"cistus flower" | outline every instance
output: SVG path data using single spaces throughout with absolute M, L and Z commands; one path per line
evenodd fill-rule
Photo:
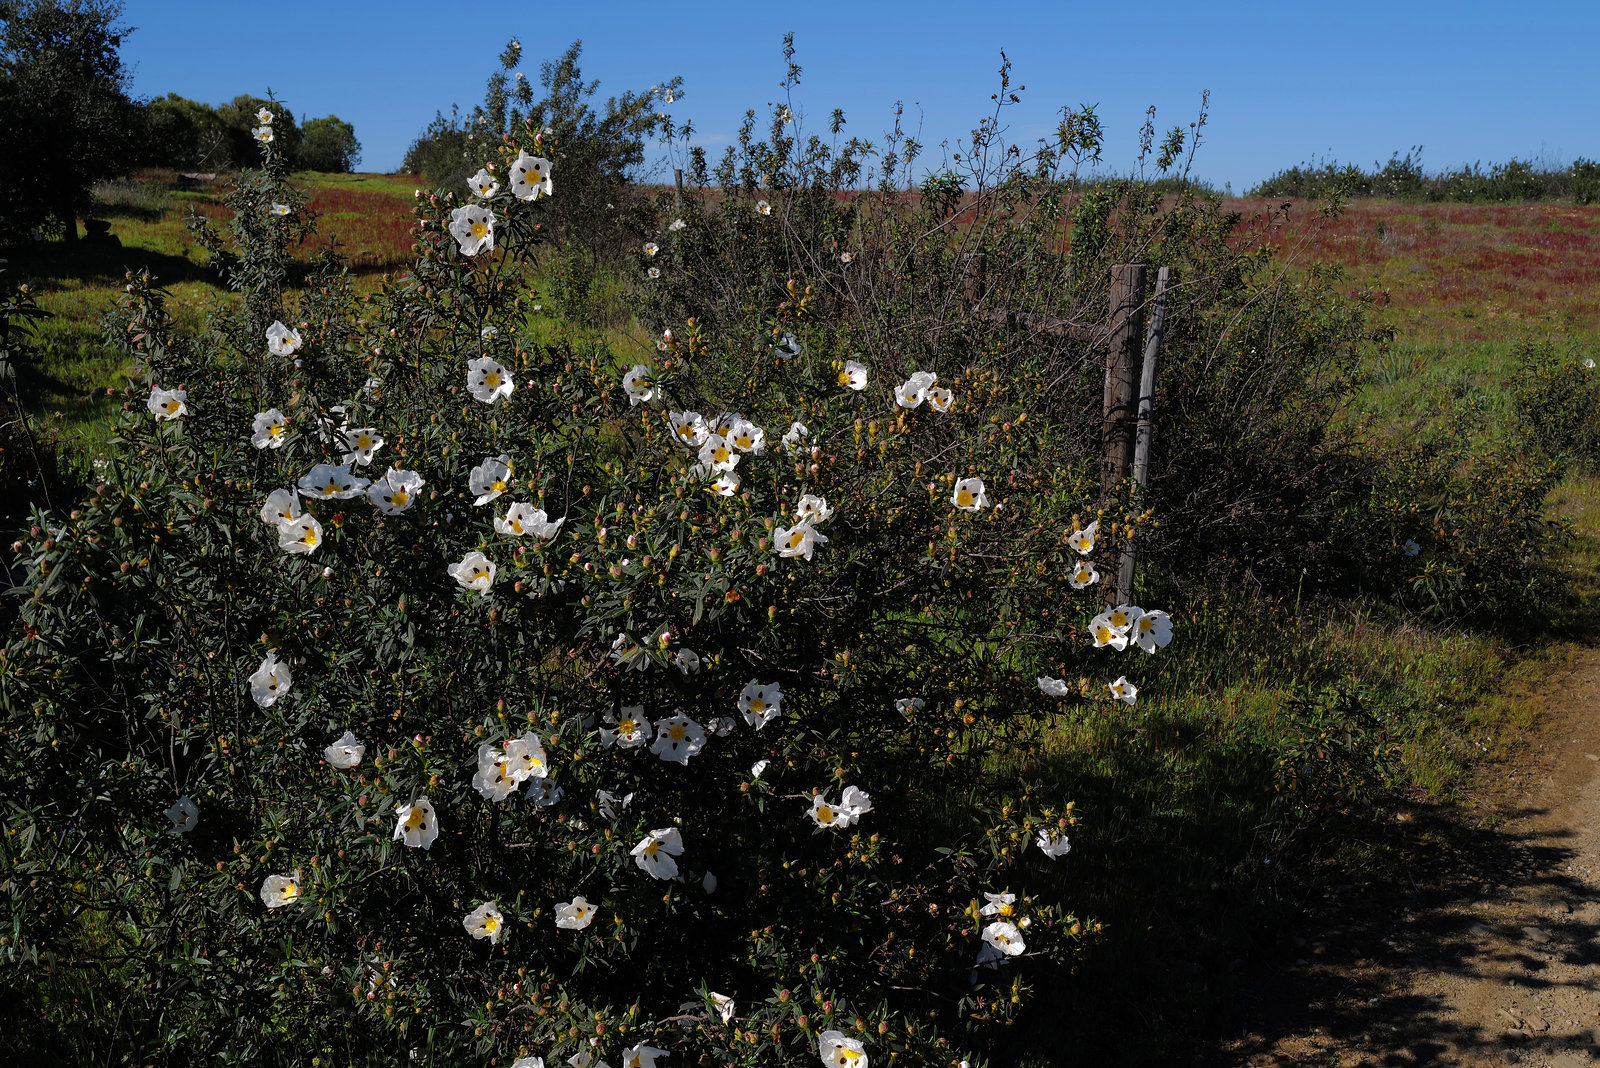
M 1070 585 L 1075 589 L 1081 589 L 1099 581 L 1100 577 L 1093 564 L 1087 561 L 1080 561 L 1069 578 Z
M 667 1056 L 665 1051 L 643 1044 L 624 1049 L 623 1062 L 624 1068 L 656 1068 L 656 1058 Z
M 488 173 L 486 169 L 481 168 L 478 172 L 468 179 L 467 183 L 472 190 L 474 194 L 484 199 L 493 198 L 500 188 L 496 179 Z
M 782 691 L 778 683 L 762 684 L 755 680 L 751 680 L 742 691 L 738 704 L 740 710 L 748 724 L 759 730 L 774 718 L 781 714 Z
M 1171 643 L 1173 630 L 1170 617 L 1166 612 L 1158 610 L 1144 611 L 1136 618 L 1132 631 L 1132 640 L 1145 652 L 1152 654 L 1159 648 L 1163 648 Z
M 733 998 L 716 992 L 711 992 L 709 996 L 715 1010 L 725 1025 L 731 1022 L 735 1008 L 735 1002 Z
M 477 204 L 468 204 L 452 210 L 448 229 L 457 242 L 462 255 L 473 256 L 485 250 L 493 251 L 494 246 L 494 215 L 489 209 Z
M 685 648 L 680 650 L 674 657 L 674 663 L 684 675 L 696 673 L 701 669 L 701 659 L 697 653 L 691 649 Z
M 845 818 L 845 825 L 853 825 L 859 821 L 862 815 L 872 810 L 872 804 L 870 795 L 854 786 L 847 786 L 842 793 L 840 808 Z
M 651 661 L 647 651 L 624 632 L 615 638 L 610 656 L 622 666 L 643 672 L 650 667 Z
M 687 224 L 685 222 L 682 218 L 676 218 L 673 223 L 668 226 L 668 230 L 674 232 L 680 231 L 685 228 Z
M 817 544 L 825 544 L 829 539 L 817 531 L 807 522 L 802 521 L 789 528 L 776 528 L 773 533 L 773 547 L 780 557 L 802 557 L 808 561 L 812 559 L 814 549 Z
M 295 876 L 281 875 L 270 875 L 266 877 L 259 891 L 259 895 L 265 906 L 269 909 L 284 907 L 297 901 L 301 895 L 298 872 Z
M 279 547 L 292 554 L 310 555 L 322 541 L 322 529 L 319 522 L 310 515 L 303 514 L 278 525 Z
M 494 581 L 497 567 L 480 551 L 470 551 L 460 561 L 447 567 L 447 573 L 452 577 L 464 588 L 487 594 Z
M 385 514 L 398 514 L 407 510 L 414 504 L 418 493 L 425 483 L 419 473 L 402 469 L 390 468 L 383 477 L 369 486 L 367 493 L 369 500 Z
M 781 441 L 786 451 L 792 454 L 802 449 L 809 434 L 808 428 L 802 423 L 794 421 L 787 432 L 781 437 Z
M 866 387 L 868 380 L 868 371 L 864 365 L 854 360 L 847 360 L 838 374 L 838 382 L 840 386 L 856 391 L 861 391 Z
M 1136 703 L 1138 688 L 1123 676 L 1108 684 L 1108 688 L 1114 700 L 1121 701 L 1131 706 Z
M 616 745 L 622 748 L 635 748 L 643 745 L 651 738 L 652 730 L 649 721 L 643 718 L 643 706 L 628 706 L 621 709 L 620 718 L 614 719 L 608 715 L 607 722 L 615 722 L 615 730 L 602 728 L 600 732 L 603 746 L 608 747 Z
M 324 749 L 324 756 L 328 764 L 340 770 L 349 770 L 359 765 L 364 755 L 365 747 L 348 729 L 341 737 Z
M 493 403 L 497 398 L 510 396 L 514 389 L 514 380 L 506 368 L 491 357 L 483 356 L 467 361 L 467 386 L 474 398 L 482 403 Z
M 796 518 L 803 521 L 813 523 L 825 521 L 834 513 L 825 498 L 812 494 L 805 494 L 800 497 L 796 504 Z
M 504 751 L 513 780 L 519 784 L 531 778 L 545 778 L 549 772 L 546 753 L 538 733 L 526 732 L 519 737 L 507 741 Z
M 647 366 L 640 364 L 632 367 L 623 377 L 622 386 L 627 394 L 631 407 L 650 401 L 655 395 L 654 385 L 650 370 Z
M 587 902 L 581 895 L 575 895 L 571 901 L 560 903 L 556 909 L 556 925 L 559 929 L 582 930 L 591 924 L 597 911 L 596 907 Z
M 1119 652 L 1127 647 L 1127 627 L 1115 627 L 1111 621 L 1112 614 L 1109 610 L 1094 617 L 1090 622 L 1090 628 L 1095 648 L 1111 647 Z
M 941 413 L 947 413 L 953 408 L 953 395 L 949 390 L 938 387 L 930 387 L 927 393 L 927 401 L 934 410 Z
M 342 457 L 343 464 L 366 466 L 371 463 L 376 450 L 382 447 L 384 440 L 374 427 L 347 430 L 343 433 L 347 450 Z
M 515 536 L 530 535 L 544 541 L 550 541 L 558 534 L 565 521 L 565 517 L 551 521 L 543 509 L 534 508 L 526 504 L 513 504 L 503 519 L 495 519 L 495 529 L 500 533 Z
M 278 527 L 299 517 L 301 513 L 297 491 L 292 489 L 285 488 L 271 491 L 258 514 L 261 521 L 269 526 Z
M 529 785 L 526 795 L 537 807 L 551 807 L 559 803 L 564 793 L 563 788 L 547 777 L 535 777 L 529 780 Z
M 769 216 L 772 210 L 771 205 L 765 200 L 759 200 L 756 206 L 757 213 L 764 216 Z
M 760 427 L 747 420 L 740 420 L 734 429 L 733 433 L 728 439 L 729 443 L 742 452 L 758 455 L 764 452 L 765 443 L 764 432 Z
M 1037 847 L 1048 859 L 1056 859 L 1070 852 L 1071 847 L 1066 834 L 1053 834 L 1048 831 L 1040 830 L 1036 842 Z
M 439 831 L 438 818 L 430 801 L 425 795 L 408 804 L 396 804 L 397 823 L 392 840 L 402 840 L 407 847 L 429 849 L 437 838 Z
M 827 1030 L 820 1035 L 818 1041 L 818 1051 L 823 1064 L 829 1068 L 868 1068 L 869 1059 L 864 1050 L 864 1044 L 860 1040 L 848 1037 L 838 1030 Z
M 255 116 L 258 123 L 262 125 L 271 125 L 274 121 L 274 113 L 264 107 L 258 110 Z
M 1016 925 L 1004 920 L 997 920 L 986 926 L 982 933 L 983 940 L 1006 956 L 1015 956 L 1025 951 L 1026 947 L 1020 931 Z
M 302 346 L 302 339 L 298 330 L 287 326 L 280 321 L 274 321 L 265 333 L 270 354 L 281 356 L 293 355 Z
M 487 743 L 479 745 L 477 769 L 471 781 L 472 787 L 488 800 L 496 802 L 506 799 L 519 785 L 513 777 L 509 760 L 503 751 Z
M 659 246 L 653 242 L 648 242 L 643 247 L 644 254 L 648 257 L 654 257 L 659 250 Z
M 189 832 L 196 826 L 198 818 L 198 808 L 187 795 L 182 795 L 164 813 L 170 822 L 169 833 L 175 835 Z
M 669 421 L 675 436 L 679 442 L 691 448 L 698 449 L 708 438 L 709 432 L 706 422 L 700 413 L 692 411 L 669 412 Z
M 512 470 L 510 457 L 506 454 L 501 454 L 497 457 L 486 458 L 469 472 L 469 490 L 477 496 L 474 502 L 474 506 L 481 506 L 498 497 L 509 489 Z
M 1037 680 L 1039 688 L 1045 695 L 1060 697 L 1066 696 L 1070 691 L 1069 687 L 1065 680 L 1041 675 Z
M 983 482 L 980 478 L 967 478 L 956 481 L 951 501 L 953 505 L 964 511 L 975 512 L 989 505 Z
M 654 280 L 660 278 L 661 272 L 659 267 L 652 266 L 647 269 L 647 276 Z
M 518 159 L 511 165 L 509 172 L 511 192 L 520 200 L 535 201 L 541 197 L 553 195 L 552 166 L 551 161 L 542 157 L 532 156 L 519 149 Z
M 683 714 L 658 720 L 655 727 L 656 735 L 651 751 L 661 759 L 687 765 L 688 759 L 702 751 L 706 737 L 704 729 L 697 723 Z
M 289 421 L 278 408 L 257 413 L 253 420 L 251 444 L 258 449 L 266 448 L 277 449 L 285 442 L 285 432 L 289 425 Z
M 1420 554 L 1421 547 L 1415 540 L 1409 539 L 1402 545 L 1402 552 L 1408 557 L 1414 557 Z
M 640 868 L 657 879 L 670 879 L 677 875 L 678 869 L 675 857 L 682 854 L 683 846 L 679 830 L 676 826 L 652 831 L 631 850 L 631 854 Z
M 934 386 L 937 381 L 937 376 L 930 372 L 917 372 L 895 389 L 895 398 L 898 406 L 910 409 L 920 406 L 926 398 L 928 390 Z
M 995 915 L 1008 920 L 1014 913 L 1013 906 L 1016 900 L 1015 895 L 1008 892 L 997 893 L 983 892 L 987 902 L 980 910 L 980 915 Z
M 1106 619 L 1110 626 L 1125 634 L 1129 634 L 1143 614 L 1142 609 L 1129 605 L 1119 605 L 1105 612 Z
M 147 402 L 147 408 L 155 417 L 157 421 L 174 420 L 187 414 L 185 390 L 168 390 L 153 386 Z
M 278 216 L 286 216 L 290 213 L 291 209 L 288 204 L 274 202 L 271 206 L 271 214 Z
M 274 133 L 272 127 L 268 125 L 265 125 L 254 128 L 252 131 L 253 135 L 257 141 L 264 144 L 271 143 L 274 139 Z
M 319 463 L 297 482 L 297 486 L 300 492 L 308 497 L 318 499 L 350 499 L 363 495 L 370 484 L 370 480 L 353 475 L 349 464 L 333 465 Z
M 1086 527 L 1072 532 L 1067 539 L 1067 545 L 1081 555 L 1086 555 L 1093 551 L 1100 521 L 1095 520 Z
M 801 352 L 801 345 L 792 333 L 785 333 L 783 337 L 772 349 L 773 356 L 780 360 L 789 360 Z
M 463 922 L 464 927 L 474 938 L 487 940 L 498 945 L 504 933 L 503 917 L 494 901 L 489 901 L 480 905 L 464 917 Z
M 728 440 L 720 434 L 713 433 L 708 435 L 699 448 L 698 456 L 699 462 L 713 472 L 730 472 L 738 465 L 741 457 Z
M 269 651 L 263 659 L 257 669 L 248 679 L 252 698 L 258 706 L 264 708 L 269 707 L 290 690 L 292 683 L 292 678 L 287 664 L 280 662 L 277 658 L 275 651 Z
M 903 716 L 909 720 L 925 707 L 925 701 L 919 697 L 904 697 L 895 700 L 895 708 Z

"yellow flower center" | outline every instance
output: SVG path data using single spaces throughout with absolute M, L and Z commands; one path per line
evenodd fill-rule
M 413 807 L 409 813 L 405 822 L 405 827 L 409 829 L 420 829 L 424 824 L 426 820 L 426 813 L 419 808 Z
M 678 431 L 680 438 L 687 440 L 692 440 L 694 436 L 694 432 L 692 426 L 688 424 L 681 424 Z
M 638 727 L 637 722 L 630 718 L 622 720 L 618 727 L 619 733 L 625 735 L 631 735 L 635 733 Z
M 681 724 L 674 724 L 668 731 L 670 738 L 676 742 L 680 742 L 684 740 L 686 733 L 685 727 Z
M 274 424 L 268 428 L 270 436 L 275 437 L 281 436 L 284 429 L 284 424 Z
M 1142 632 L 1148 632 L 1153 630 L 1153 620 L 1148 617 L 1143 617 L 1139 622 L 1139 627 Z
M 300 541 L 309 547 L 314 547 L 317 543 L 317 536 L 315 530 L 308 528 L 304 532 Z
M 819 822 L 826 824 L 831 824 L 835 819 L 835 814 L 831 807 L 824 805 L 817 808 L 817 814 Z
M 975 498 L 970 490 L 963 488 L 957 492 L 957 502 L 960 507 L 972 507 Z
M 1126 614 L 1119 612 L 1114 612 L 1111 617 L 1111 622 L 1113 626 L 1119 629 L 1127 627 L 1130 624 Z
M 765 710 L 766 704 L 761 698 L 757 697 L 751 699 L 749 703 L 752 712 L 759 713 Z
M 719 447 L 714 450 L 714 460 L 718 463 L 726 463 L 730 455 L 730 451 L 725 447 Z
M 490 371 L 486 373 L 484 379 L 484 383 L 491 387 L 498 387 L 500 380 L 498 373 Z
M 516 519 L 512 519 L 509 524 L 515 533 L 519 535 L 524 534 L 524 527 L 520 520 Z
M 840 385 L 848 386 L 851 382 L 851 377 L 849 371 L 841 371 L 838 375 L 838 381 Z
M 408 501 L 408 495 L 405 490 L 401 489 L 394 491 L 390 499 L 392 505 L 396 507 L 404 507 Z
M 753 444 L 753 438 L 748 434 L 741 434 L 735 440 L 735 444 L 742 449 L 749 449 Z
M 300 893 L 299 887 L 296 883 L 290 882 L 285 884 L 282 890 L 282 895 L 285 900 L 293 900 L 297 899 Z
M 659 840 L 652 838 L 643 851 L 645 856 L 653 857 L 657 854 L 660 844 Z
M 583 919 L 587 914 L 588 909 L 581 907 L 574 907 L 573 914 L 573 918 L 579 920 Z
M 493 915 L 486 915 L 482 926 L 484 931 L 492 934 L 497 930 L 500 925 L 499 919 Z
M 497 492 L 503 492 L 508 488 L 507 483 L 504 479 L 497 479 L 494 483 L 493 481 L 491 488 Z
M 1001 905 L 998 911 L 998 914 L 1004 917 L 1010 917 L 1013 913 L 1013 907 L 1009 902 Z
M 471 228 L 471 233 L 474 238 L 481 239 L 487 234 L 487 225 L 480 221 L 474 223 Z
M 169 414 L 175 414 L 179 407 L 179 402 L 170 400 L 163 405 L 165 411 Z
M 786 548 L 793 549 L 798 547 L 803 543 L 804 535 L 799 532 L 792 532 L 789 536 L 787 540 Z
M 1096 639 L 1098 643 L 1105 644 L 1113 640 L 1114 634 L 1109 628 L 1103 626 L 1096 629 Z

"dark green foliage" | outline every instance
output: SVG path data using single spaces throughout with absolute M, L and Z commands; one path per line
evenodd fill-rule
M 1403 157 L 1396 151 L 1387 162 L 1366 172 L 1356 165 L 1327 160 L 1303 163 L 1276 173 L 1245 193 L 1253 197 L 1321 199 L 1376 198 L 1438 202 L 1513 202 L 1569 200 L 1579 204 L 1591 203 L 1600 193 L 1600 170 L 1593 162 L 1581 158 L 1565 169 L 1517 159 L 1484 167 L 1479 161 L 1453 170 L 1427 174 L 1421 166 L 1421 146 L 1415 146 Z
M 295 162 L 298 169 L 328 172 L 350 172 L 361 159 L 361 147 L 356 138 L 353 126 L 335 116 L 307 120 L 302 127 L 303 138 Z
M 303 136 L 291 109 L 272 99 L 243 94 L 216 108 L 216 114 L 226 130 L 230 158 L 234 166 L 240 168 L 249 167 L 262 156 L 252 131 L 260 125 L 256 113 L 263 108 L 273 112 L 274 149 L 292 169 L 298 165 L 298 155 Z
M 1524 341 L 1515 351 L 1516 368 L 1510 385 L 1513 402 L 1530 450 L 1542 456 L 1559 459 L 1584 470 L 1593 470 L 1600 461 L 1600 372 L 1598 354 L 1586 349 L 1577 351 L 1548 342 Z
M 142 161 L 148 165 L 187 171 L 216 172 L 255 158 L 255 145 L 250 146 L 252 155 L 241 161 L 234 158 L 235 143 L 227 124 L 211 105 L 170 94 L 148 101 L 143 108 L 143 140 Z

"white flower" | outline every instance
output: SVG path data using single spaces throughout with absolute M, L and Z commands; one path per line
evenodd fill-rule
M 624 748 L 634 748 L 644 745 L 650 738 L 653 731 L 649 722 L 643 718 L 643 706 L 627 706 L 621 709 L 621 718 L 615 721 L 616 730 L 601 728 L 602 746 L 609 747 L 614 744 Z M 608 715 L 607 722 L 613 722 Z
M 597 790 L 595 795 L 598 810 L 603 817 L 611 821 L 615 821 L 619 810 L 626 810 L 633 800 L 634 794 L 630 793 L 620 799 L 604 790 Z
M 928 404 L 936 411 L 942 413 L 947 413 L 953 408 L 953 395 L 949 390 L 938 387 L 930 387 L 927 393 Z
M 782 436 L 781 440 L 787 452 L 793 453 L 804 447 L 805 440 L 809 435 L 809 429 L 803 424 L 794 420 L 787 432 Z
M 773 719 L 781 714 L 782 691 L 778 683 L 762 684 L 753 679 L 743 690 L 739 699 L 738 706 L 747 723 L 759 730 Z
M 1142 609 L 1128 605 L 1120 605 L 1108 610 L 1104 615 L 1110 626 L 1124 634 L 1129 634 L 1143 614 Z
M 987 902 L 980 910 L 980 915 L 997 915 L 1003 918 L 1010 918 L 1014 912 L 1013 906 L 1016 900 L 1015 895 L 1008 892 L 997 893 L 983 892 Z
M 650 401 L 656 394 L 650 370 L 647 366 L 640 364 L 632 367 L 623 377 L 622 385 L 628 396 L 631 407 Z
M 750 767 L 750 772 L 752 779 L 759 779 L 771 762 L 766 759 L 758 761 Z
M 723 412 L 713 420 L 708 420 L 708 431 L 711 436 L 719 436 L 725 439 L 731 438 L 737 425 L 743 421 L 744 417 L 738 412 Z
M 258 123 L 262 125 L 271 125 L 275 117 L 271 111 L 264 107 L 258 110 L 255 117 Z
M 198 818 L 198 808 L 186 794 L 178 798 L 172 806 L 165 810 L 165 814 L 172 825 L 169 829 L 170 834 L 182 834 L 191 831 L 196 825 Z
M 730 716 L 715 716 L 710 718 L 706 728 L 709 734 L 720 737 L 731 734 L 737 727 L 737 720 Z
M 482 904 L 464 917 L 463 922 L 464 927 L 474 938 L 487 940 L 494 944 L 498 944 L 504 935 L 504 924 L 502 915 L 493 900 Z
M 1172 625 L 1170 617 L 1165 611 L 1152 610 L 1140 614 L 1135 621 L 1132 633 L 1132 639 L 1141 649 L 1152 654 L 1159 648 L 1165 648 L 1172 641 Z
M 499 335 L 499 331 L 497 327 L 491 324 L 487 324 L 480 328 L 480 339 L 484 341 L 491 341 Z
M 1070 691 L 1069 687 L 1065 680 L 1046 676 L 1039 676 L 1037 682 L 1040 690 L 1046 695 L 1060 697 L 1066 696 Z
M 345 405 L 336 405 L 329 408 L 327 415 L 318 417 L 319 424 L 318 429 L 319 438 L 324 444 L 331 445 L 336 441 L 342 441 L 343 435 L 348 428 L 346 409 Z M 337 422 L 332 416 L 338 415 Z
M 674 857 L 681 855 L 683 850 L 680 832 L 676 826 L 652 831 L 631 850 L 631 854 L 640 868 L 657 879 L 670 879 L 677 875 L 678 867 Z
M 187 414 L 185 390 L 168 390 L 153 386 L 147 402 L 147 408 L 155 417 L 157 421 L 174 420 Z
M 359 765 L 364 755 L 365 745 L 359 741 L 351 731 L 347 731 L 324 750 L 325 759 L 332 766 L 341 770 L 349 770 Z
M 494 581 L 497 566 L 481 552 L 473 551 L 467 553 L 460 561 L 447 567 L 447 573 L 457 581 L 462 587 L 486 594 Z
M 709 432 L 706 422 L 700 413 L 691 411 L 669 413 L 669 422 L 677 439 L 682 443 L 697 450 L 708 438 Z
M 841 264 L 848 265 L 853 261 L 854 255 L 852 252 L 847 251 L 841 253 L 839 257 Z
M 259 894 L 265 906 L 270 909 L 286 906 L 298 900 L 301 895 L 298 872 L 294 876 L 278 875 L 269 875 L 262 884 Z
M 706 736 L 703 728 L 685 715 L 679 714 L 672 717 L 659 720 L 656 724 L 656 738 L 650 750 L 663 760 L 686 765 L 690 757 L 702 752 Z
M 1583 366 L 1587 369 L 1592 370 L 1596 368 L 1596 362 L 1594 358 L 1586 358 L 1583 362 Z
M 685 676 L 699 671 L 701 667 L 701 659 L 697 653 L 690 649 L 684 647 L 674 656 L 674 663 Z
M 488 800 L 496 802 L 503 801 L 513 793 L 519 784 L 513 776 L 509 759 L 503 751 L 487 743 L 479 745 L 477 769 L 471 781 L 472 787 Z
M 731 472 L 738 464 L 741 457 L 728 440 L 720 434 L 713 433 L 708 435 L 700 447 L 698 454 L 699 461 L 711 471 L 722 472 Z
M 482 356 L 468 361 L 467 385 L 474 398 L 484 403 L 493 403 L 498 397 L 509 397 L 514 389 L 514 380 L 506 368 L 491 357 Z
M 467 181 L 474 194 L 484 199 L 493 198 L 499 189 L 499 185 L 496 179 L 488 173 L 486 169 L 481 169 Z
M 815 530 L 808 522 L 802 521 L 789 528 L 775 528 L 773 536 L 773 547 L 780 557 L 790 557 L 803 556 L 807 561 L 811 560 L 814 548 L 818 544 L 825 544 L 829 539 Z
M 1107 685 L 1114 700 L 1122 701 L 1131 706 L 1136 703 L 1138 688 L 1127 680 L 1125 675 Z
M 597 911 L 596 907 L 587 902 L 581 895 L 575 895 L 571 901 L 560 903 L 556 910 L 556 926 L 561 929 L 582 930 L 591 924 Z
M 274 141 L 274 134 L 271 126 L 266 125 L 255 127 L 252 131 L 254 137 L 260 142 L 264 144 Z
M 661 271 L 659 267 L 652 266 L 647 269 L 647 276 L 652 279 L 659 279 L 661 275 Z
M 855 786 L 847 786 L 842 793 L 840 808 L 843 814 L 843 825 L 848 826 L 859 822 L 861 816 L 872 810 L 872 803 L 869 795 Z
M 831 517 L 833 510 L 824 498 L 811 494 L 805 494 L 800 497 L 796 504 L 796 518 L 806 522 L 821 522 Z
M 281 356 L 293 355 L 302 345 L 302 340 L 298 330 L 287 326 L 280 321 L 274 321 L 265 333 L 270 354 Z
M 519 1058 L 512 1063 L 511 1068 L 544 1068 L 544 1063 L 542 1057 L 532 1056 Z
M 735 1008 L 735 1002 L 733 998 L 716 992 L 711 992 L 709 996 L 716 1011 L 725 1025 L 731 1022 Z
M 342 457 L 343 464 L 366 466 L 371 463 L 376 450 L 382 447 L 384 440 L 374 427 L 345 430 L 344 435 L 347 450 Z
M 273 202 L 271 206 L 271 214 L 278 216 L 286 216 L 290 213 L 291 209 L 288 204 Z
M 383 477 L 369 486 L 367 493 L 369 500 L 385 514 L 398 514 L 406 510 L 414 504 L 418 493 L 425 483 L 419 473 L 391 467 Z
M 410 804 L 396 804 L 397 823 L 393 836 L 393 840 L 402 840 L 407 847 L 429 849 L 439 834 L 438 818 L 428 798 L 423 795 Z
M 654 257 L 659 250 L 659 246 L 653 242 L 648 242 L 643 247 L 644 254 L 648 257 Z
M 322 540 L 322 529 L 318 521 L 312 516 L 304 514 L 278 525 L 279 547 L 292 554 L 311 554 Z
M 261 521 L 269 526 L 278 527 L 299 517 L 301 513 L 297 491 L 285 488 L 271 491 L 258 514 Z
M 495 530 L 499 533 L 515 537 L 519 537 L 532 532 L 532 528 L 536 523 L 546 527 L 550 526 L 547 515 L 541 510 L 524 503 L 515 503 L 509 508 L 503 518 L 497 516 L 494 522 Z
M 550 807 L 556 805 L 561 799 L 564 792 L 562 787 L 555 785 L 551 779 L 537 777 L 532 779 L 525 795 L 539 807 Z
M 277 449 L 283 445 L 289 421 L 278 408 L 258 413 L 254 418 L 251 444 L 259 449 L 264 448 Z
M 792 333 L 785 333 L 783 337 L 772 349 L 772 355 L 781 360 L 788 360 L 802 352 L 800 344 Z
M 468 204 L 452 210 L 449 229 L 463 255 L 472 256 L 486 250 L 492 251 L 494 247 L 494 215 L 489 209 L 477 204 Z
M 1038 834 L 1036 845 L 1045 856 L 1051 859 L 1056 859 L 1070 852 L 1071 847 L 1066 834 L 1053 834 L 1042 829 Z
M 568 1059 L 568 1064 L 575 1068 L 610 1068 L 606 1062 L 597 1059 L 592 1047 L 598 1045 L 599 1039 L 590 1038 L 590 1048 L 582 1048 Z
M 928 390 L 934 386 L 938 377 L 930 372 L 916 372 L 905 382 L 896 388 L 895 395 L 896 402 L 900 407 L 915 408 L 921 405 L 926 398 Z
M 664 1057 L 668 1054 L 664 1051 L 641 1043 L 635 1046 L 626 1048 L 623 1053 L 623 1062 L 624 1068 L 656 1068 L 655 1061 L 656 1057 Z
M 1073 573 L 1069 578 L 1070 585 L 1075 589 L 1081 589 L 1099 581 L 1100 577 L 1092 562 L 1086 561 L 1079 561 Z
M 1111 613 L 1109 610 L 1094 617 L 1089 624 L 1095 648 L 1111 647 L 1119 652 L 1127 647 L 1127 629 L 1113 626 L 1111 620 Z
M 534 201 L 543 196 L 553 196 L 552 166 L 551 161 L 542 157 L 531 156 L 520 149 L 518 159 L 512 164 L 509 172 L 512 192 L 518 199 Z
M 1420 545 L 1414 540 L 1408 539 L 1402 546 L 1403 553 L 1408 557 L 1415 557 L 1420 553 L 1421 549 Z
M 763 430 L 748 420 L 740 420 L 734 429 L 733 433 L 728 439 L 729 443 L 742 452 L 758 455 L 764 452 L 765 443 Z
M 308 497 L 320 499 L 350 499 L 363 495 L 370 483 L 368 479 L 353 475 L 349 464 L 338 465 L 318 464 L 297 482 L 298 490 Z
M 895 700 L 895 709 L 908 720 L 925 707 L 925 701 L 919 697 L 903 697 Z
M 823 1064 L 829 1068 L 868 1068 L 868 1060 L 862 1041 L 848 1037 L 836 1030 L 823 1031 L 818 1040 L 818 1051 Z
M 1015 924 L 1002 920 L 997 920 L 985 927 L 982 932 L 983 941 L 1006 956 L 1015 956 L 1025 951 L 1026 947 L 1020 931 Z
M 264 708 L 269 707 L 290 690 L 292 682 L 291 674 L 287 664 L 278 661 L 275 651 L 269 651 L 264 658 L 257 669 L 249 678 L 251 696 L 258 706 Z
M 951 503 L 961 510 L 975 512 L 989 505 L 981 478 L 966 478 L 955 482 Z
M 625 633 L 619 633 L 614 641 L 610 656 L 622 666 L 643 672 L 651 666 L 651 660 L 646 650 Z
M 838 382 L 840 386 L 856 391 L 861 391 L 866 387 L 868 379 L 868 371 L 864 365 L 854 360 L 847 360 L 838 375 Z
M 756 211 L 763 216 L 769 216 L 772 210 L 771 205 L 765 200 L 759 200 L 756 206 Z
M 512 470 L 510 457 L 506 454 L 501 454 L 497 457 L 486 458 L 469 473 L 469 490 L 477 496 L 474 502 L 474 506 L 481 506 L 496 498 L 509 489 Z
M 1086 555 L 1093 551 L 1100 521 L 1096 520 L 1084 528 L 1075 531 L 1067 537 L 1068 546 L 1082 555 Z
M 811 807 L 807 814 L 819 827 L 833 828 L 848 826 L 846 815 L 841 809 L 827 800 L 821 793 L 813 795 Z
M 676 218 L 673 223 L 669 225 L 668 229 L 673 232 L 680 231 L 686 227 L 686 224 L 682 218 Z
M 545 778 L 548 774 L 547 756 L 538 734 L 530 731 L 507 742 L 504 751 L 513 780 L 518 784 L 531 778 Z

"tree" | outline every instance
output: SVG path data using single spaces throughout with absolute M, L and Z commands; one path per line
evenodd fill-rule
M 276 149 L 292 167 L 297 165 L 303 134 L 291 110 L 280 102 L 247 94 L 235 96 L 231 102 L 217 107 L 216 111 L 227 130 L 232 162 L 239 167 L 251 166 L 260 156 L 261 151 L 252 132 L 261 125 L 257 119 L 257 112 L 264 108 L 275 115 L 272 123 Z
M 127 172 L 134 160 L 131 149 L 138 112 L 126 92 L 126 75 L 118 50 L 130 30 L 118 24 L 124 10 L 120 0 L 0 0 L 0 113 L 7 117 L 0 129 L 0 198 L 5 202 L 0 231 L 11 238 L 37 227 L 61 230 L 70 242 L 77 239 L 76 214 L 93 182 Z
M 183 98 L 174 92 L 164 97 L 152 99 L 144 107 L 144 150 L 141 157 L 150 164 L 185 169 L 219 170 L 233 163 L 229 132 L 215 109 L 208 104 Z
M 304 169 L 331 172 L 350 172 L 361 159 L 361 146 L 355 135 L 353 126 L 333 115 L 323 118 L 307 120 L 303 128 L 303 139 L 299 150 L 298 165 Z

